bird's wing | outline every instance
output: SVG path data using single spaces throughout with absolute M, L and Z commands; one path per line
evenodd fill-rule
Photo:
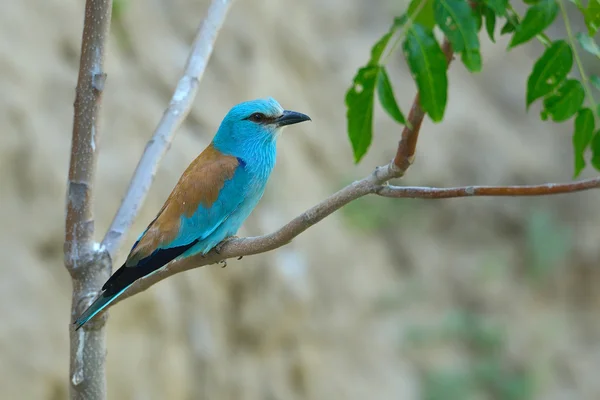
M 207 237 L 225 220 L 229 217 L 246 197 L 248 192 L 248 181 L 244 163 L 235 157 L 222 154 L 211 145 L 204 150 L 190 165 L 184 173 L 156 217 L 134 245 L 125 263 L 126 267 L 145 266 L 149 263 L 162 266 L 180 255 L 199 241 Z
M 208 146 L 185 171 L 155 219 L 150 224 L 134 245 L 126 261 L 108 280 L 102 287 L 102 292 L 90 307 L 75 321 L 76 330 L 108 306 L 139 278 L 149 275 L 180 255 L 213 232 L 231 215 L 249 195 L 249 175 L 245 168 L 245 163 L 240 159 L 222 154 L 212 146 Z

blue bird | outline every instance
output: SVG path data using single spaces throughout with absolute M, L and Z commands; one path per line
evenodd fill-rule
M 235 106 L 227 113 L 211 143 L 186 169 L 158 214 L 134 244 L 125 262 L 106 282 L 97 298 L 74 323 L 76 331 L 111 303 L 137 280 L 155 272 L 176 258 L 207 253 L 225 239 L 235 234 L 260 200 L 276 160 L 276 142 L 284 126 L 311 120 L 306 114 L 285 110 L 271 97 L 241 103 Z

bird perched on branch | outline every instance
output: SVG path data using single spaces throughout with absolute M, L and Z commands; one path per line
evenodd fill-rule
M 227 113 L 211 143 L 187 168 L 158 214 L 134 244 L 125 262 L 106 282 L 97 298 L 74 323 L 77 330 L 105 308 L 137 280 L 157 271 L 175 258 L 207 253 L 225 239 L 234 235 L 255 207 L 262 196 L 276 159 L 276 141 L 283 127 L 309 120 L 308 116 L 298 112 L 285 110 L 272 98 L 244 102 L 235 106 Z

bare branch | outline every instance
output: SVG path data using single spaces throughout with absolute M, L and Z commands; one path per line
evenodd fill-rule
M 97 147 L 99 140 L 98 120 L 102 94 L 106 75 L 103 71 L 104 56 L 111 18 L 112 0 L 87 0 L 86 3 L 79 72 L 74 105 L 74 117 L 71 154 L 68 182 L 65 239 L 65 266 L 72 276 L 73 288 L 71 313 L 72 317 L 79 314 L 86 305 L 88 300 L 95 294 L 110 275 L 111 269 L 110 261 L 105 253 L 94 243 L 93 192 Z M 70 332 L 70 399 L 106 399 L 105 357 L 106 351 L 105 331 L 102 324 L 95 329 L 86 329 L 76 333 L 71 327 Z
M 94 231 L 92 194 L 96 164 L 96 152 L 98 140 L 98 117 L 104 83 L 106 76 L 103 71 L 103 67 L 105 43 L 110 21 L 111 0 L 87 0 L 86 5 L 79 72 L 74 105 L 74 117 L 69 171 L 68 179 L 65 243 L 65 259 L 67 267 L 72 274 L 76 266 L 77 254 L 91 251 Z
M 490 187 L 480 186 L 472 186 L 452 188 L 404 187 L 381 185 L 390 179 L 397 177 L 400 171 L 392 161 L 389 165 L 377 168 L 371 175 L 359 181 L 352 183 L 295 218 L 278 230 L 270 234 L 258 237 L 234 238 L 227 241 L 222 244 L 218 253 L 214 249 L 205 256 L 198 255 L 173 261 L 164 268 L 153 274 L 137 281 L 121 296 L 112 305 L 145 290 L 154 284 L 175 274 L 231 258 L 252 255 L 267 252 L 286 245 L 306 230 L 350 202 L 369 194 L 398 198 L 442 198 L 472 196 L 526 196 L 559 194 L 600 188 L 600 178 L 591 179 L 568 183 L 525 186 Z
M 121 245 L 127 231 L 133 222 L 146 197 L 161 160 L 166 153 L 177 130 L 188 114 L 192 106 L 201 79 L 211 55 L 216 38 L 233 0 L 213 0 L 208 10 L 206 18 L 198 30 L 183 73 L 172 96 L 169 106 L 163 115 L 137 166 L 124 199 L 103 240 L 102 245 L 113 258 Z
M 403 130 L 401 139 L 399 143 L 397 153 L 394 159 L 394 164 L 404 173 L 410 166 L 414 160 L 419 133 L 425 114 L 419 102 L 420 95 L 417 92 L 407 119 L 407 124 Z M 445 55 L 449 67 L 451 62 L 453 59 L 453 52 L 452 47 L 448 39 L 445 39 L 442 46 L 442 49 Z
M 443 199 L 448 198 L 483 196 L 533 196 L 548 195 L 570 193 L 600 188 L 600 178 L 595 178 L 566 183 L 549 183 L 538 185 L 506 186 L 471 186 L 448 188 L 418 187 L 382 186 L 375 193 L 385 197 L 400 198 Z
M 110 307 L 131 296 L 145 290 L 157 282 L 177 273 L 217 262 L 225 259 L 262 253 L 278 248 L 288 243 L 295 237 L 348 203 L 367 194 L 376 192 L 382 183 L 397 176 L 399 172 L 394 163 L 385 166 L 376 168 L 372 174 L 347 186 L 294 219 L 277 231 L 268 235 L 258 237 L 234 238 L 221 245 L 218 254 L 214 249 L 205 256 L 199 255 L 187 258 L 175 260 L 159 271 L 137 281 L 112 303 Z

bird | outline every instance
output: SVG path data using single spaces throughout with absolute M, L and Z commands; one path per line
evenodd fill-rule
M 205 254 L 229 238 L 233 237 L 261 199 L 276 161 L 276 143 L 284 127 L 311 120 L 308 115 L 295 111 L 285 110 L 272 96 L 239 103 L 231 108 L 225 116 L 211 142 L 186 169 L 156 216 L 136 240 L 123 264 L 105 283 L 94 301 L 74 322 L 76 331 L 109 305 L 136 281 L 157 271 L 176 258 L 183 258 L 198 254 Z

